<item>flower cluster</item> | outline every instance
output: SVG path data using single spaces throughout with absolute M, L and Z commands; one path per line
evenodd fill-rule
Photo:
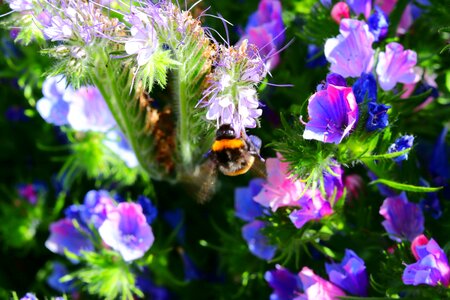
M 89 252 L 94 251 L 94 237 L 93 230 L 97 230 L 102 240 L 105 244 L 118 252 L 124 260 L 128 262 L 140 258 L 146 253 L 153 243 L 154 237 L 149 223 L 146 214 L 154 214 L 150 211 L 146 212 L 140 204 L 123 202 L 117 204 L 107 191 L 102 190 L 98 191 L 93 190 L 87 193 L 84 199 L 84 204 L 80 205 L 72 205 L 65 210 L 66 217 L 50 225 L 50 230 L 51 234 L 45 244 L 50 251 L 63 255 L 67 251 L 76 255 L 79 259 L 83 259 L 83 252 Z M 147 208 L 153 209 L 152 205 L 146 204 Z M 145 199 L 145 203 L 151 200 Z
M 250 57 L 248 49 L 255 46 L 249 45 L 245 39 L 239 46 L 233 47 L 227 47 L 221 46 L 218 50 L 218 57 L 214 65 L 214 71 L 208 77 L 208 86 L 203 93 L 203 98 L 198 104 L 203 107 L 209 108 L 206 115 L 207 120 L 215 120 L 218 128 L 223 124 L 230 124 L 234 129 L 237 136 L 245 135 L 245 129 L 256 127 L 258 118 L 262 113 L 258 99 L 256 87 L 262 80 L 267 73 L 267 67 L 257 51 L 253 51 Z

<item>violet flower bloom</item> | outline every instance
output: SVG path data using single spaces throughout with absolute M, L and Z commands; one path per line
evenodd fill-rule
M 115 203 L 114 199 L 110 196 L 109 192 L 105 190 L 91 190 L 85 195 L 83 208 L 81 211 L 81 216 L 85 224 L 93 224 L 95 228 L 99 228 L 103 223 L 106 219 L 109 212 L 115 209 Z
M 379 129 L 383 129 L 389 125 L 388 116 L 387 110 L 391 108 L 391 106 L 383 104 L 379 104 L 375 102 L 369 102 L 368 105 L 368 116 L 366 124 L 366 130 L 370 132 L 370 131 L 374 131 Z
M 268 69 L 272 69 L 279 63 L 279 55 L 277 52 L 281 47 L 285 39 L 284 26 L 281 13 L 282 13 L 282 9 L 280 1 L 276 0 L 261 0 L 258 6 L 258 10 L 249 17 L 248 23 L 245 29 L 245 34 L 240 40 L 248 39 L 248 43 L 256 45 L 260 55 L 268 64 Z
M 74 280 L 67 281 L 61 282 L 60 279 L 69 273 L 68 272 L 68 271 L 64 264 L 58 262 L 54 262 L 53 264 L 53 268 L 52 273 L 48 276 L 47 281 L 46 279 L 48 285 L 52 288 L 61 293 L 71 293 L 75 291 L 75 287 L 73 286 L 74 282 Z
M 77 255 L 81 255 L 81 251 L 87 251 L 85 252 L 93 251 L 94 247 L 92 243 L 85 232 L 82 233 L 80 228 L 75 228 L 72 219 L 62 219 L 50 225 L 50 236 L 45 243 L 45 246 L 51 251 L 58 254 L 64 255 L 64 251 L 66 250 Z
M 303 139 L 313 139 L 327 143 L 332 143 L 339 144 L 345 136 L 347 136 L 356 125 L 358 116 L 358 107 L 351 87 L 340 87 L 329 84 L 326 90 L 319 91 L 310 97 L 308 107 L 309 121 L 306 125 L 303 135 Z
M 64 94 L 68 88 L 66 80 L 62 75 L 60 75 L 53 77 L 49 77 L 44 81 L 42 90 L 44 97 L 39 100 L 36 104 L 36 108 L 39 113 L 44 120 L 48 123 L 53 124 L 59 126 L 68 124 L 67 116 L 69 111 L 69 105 L 63 98 Z
M 369 30 L 371 31 L 375 38 L 376 42 L 380 41 L 386 38 L 388 33 L 388 29 L 389 23 L 387 15 L 378 7 L 376 7 L 374 12 L 368 19 Z
M 344 171 L 340 164 L 334 161 L 329 167 L 330 167 L 331 172 L 325 171 L 323 173 L 324 191 L 325 189 L 326 196 L 329 201 L 335 201 L 340 199 L 343 193 L 344 187 L 343 179 L 342 179 Z
M 112 130 L 107 133 L 106 137 L 103 141 L 104 145 L 105 145 L 114 153 L 124 161 L 126 165 L 130 168 L 134 168 L 138 166 L 139 162 L 131 146 L 125 136 L 121 131 L 117 129 L 118 130 Z
M 294 299 L 303 289 L 301 284 L 300 279 L 297 275 L 290 272 L 290 271 L 279 265 L 276 265 L 276 269 L 265 272 L 264 279 L 268 282 L 269 286 L 273 289 L 273 293 L 270 296 L 270 300 L 279 300 Z
M 67 119 L 72 128 L 78 131 L 87 131 L 106 132 L 115 126 L 116 126 L 116 122 L 112 115 L 106 102 L 97 87 L 93 86 L 86 86 L 75 90 L 67 91 L 64 96 L 64 100 L 70 104 L 69 113 L 68 111 Z
M 18 184 L 17 189 L 19 196 L 27 200 L 30 204 L 35 205 L 40 195 L 46 191 L 46 187 L 41 183 L 35 183 L 37 182 L 30 184 Z
M 344 292 L 340 288 L 318 276 L 312 270 L 307 267 L 303 267 L 299 275 L 304 292 L 303 298 L 297 298 L 300 299 L 312 299 L 331 300 L 335 300 L 339 299 L 338 297 L 346 296 Z
M 379 213 L 386 219 L 382 223 L 383 226 L 388 233 L 390 238 L 396 242 L 400 242 L 405 239 L 411 241 L 424 231 L 424 218 L 422 210 L 418 204 L 409 202 L 404 191 L 400 195 L 386 198 L 380 208 Z
M 109 246 L 120 253 L 124 260 L 128 262 L 142 257 L 154 242 L 154 236 L 151 228 L 148 224 L 145 216 L 142 212 L 142 208 L 140 205 L 133 203 L 120 203 L 115 210 L 108 211 L 107 218 L 99 228 L 98 231 L 103 241 Z
M 420 246 L 427 245 L 429 241 L 427 237 L 424 235 L 422 234 L 418 236 L 411 242 L 411 247 L 410 245 L 411 251 L 416 260 L 419 260 L 419 257 L 416 246 Z
M 283 159 L 279 153 L 277 158 L 269 158 L 266 160 L 267 180 L 262 189 L 253 199 L 258 203 L 265 207 L 270 207 L 275 212 L 279 207 L 288 206 L 299 206 L 299 200 L 303 192 L 305 185 L 298 180 L 294 180 L 290 175 L 288 171 L 289 164 L 281 161 Z
M 406 84 L 416 83 L 420 79 L 414 70 L 417 60 L 417 53 L 411 50 L 404 50 L 404 47 L 400 43 L 392 42 L 386 45 L 386 52 L 380 52 L 377 66 L 376 68 L 376 72 L 378 76 L 378 81 L 382 89 L 386 91 L 392 90 L 398 82 Z
M 327 74 L 325 82 L 322 81 L 321 83 L 317 85 L 316 90 L 317 91 L 326 90 L 329 84 L 330 85 L 347 87 L 346 79 L 340 75 L 335 73 L 330 73 L 328 74 Z
M 24 297 L 20 298 L 20 300 L 38 300 L 38 298 L 34 295 L 36 294 L 30 293 L 26 293 Z
M 325 264 L 327 274 L 328 274 L 330 281 L 339 287 L 351 294 L 363 297 L 367 296 L 368 278 L 364 261 L 352 250 L 346 249 L 344 258 L 340 264 L 335 263 L 333 264 Z
M 142 206 L 143 213 L 145 216 L 148 224 L 151 225 L 156 218 L 158 214 L 158 210 L 156 206 L 154 205 L 150 199 L 144 196 L 140 195 L 139 197 L 138 195 L 137 203 Z
M 372 48 L 372 44 L 374 41 L 374 36 L 369 30 L 368 26 L 365 22 L 352 19 L 342 19 L 340 25 L 340 34 L 335 38 L 328 39 L 325 44 L 324 53 L 327 59 L 331 64 L 330 68 L 331 72 L 340 74 L 344 77 L 359 77 L 363 73 L 368 73 L 372 70 L 374 58 L 374 51 Z
M 323 54 L 323 50 L 322 48 L 312 44 L 309 44 L 308 46 L 306 62 L 306 67 L 309 68 L 315 68 L 325 66 L 327 63 L 326 57 Z
M 440 247 L 435 240 L 431 239 L 426 245 L 417 245 L 415 248 L 417 252 L 418 260 L 417 262 L 406 266 L 402 278 L 404 284 L 409 285 L 414 285 L 425 284 L 435 286 L 441 284 L 446 288 L 450 282 L 450 269 L 447 258 L 444 252 Z
M 370 73 L 362 73 L 360 77 L 354 83 L 352 88 L 357 104 L 362 103 L 366 98 L 370 102 L 376 102 L 377 98 L 377 84 L 374 76 Z
M 264 213 L 264 207 L 260 204 L 254 201 L 253 198 L 258 195 L 263 187 L 265 180 L 260 178 L 256 178 L 251 180 L 248 187 L 235 188 L 235 195 L 234 199 L 235 205 L 235 215 L 239 218 L 245 221 L 252 221 L 256 218 L 262 216 Z
M 312 220 L 319 220 L 326 216 L 333 213 L 330 203 L 326 201 L 318 190 L 313 191 L 311 190 L 307 190 L 299 202 L 302 208 L 294 210 L 290 213 L 289 218 L 296 228 L 301 228 L 308 222 Z
M 390 145 L 388 149 L 388 153 L 393 153 L 402 151 L 408 149 L 410 149 L 413 145 L 414 140 L 414 136 L 410 135 L 404 135 L 397 139 L 394 144 Z M 408 160 L 408 153 L 403 154 L 392 159 L 398 163 L 404 160 Z
M 372 0 L 346 0 L 346 1 L 351 8 L 353 12 L 357 15 L 362 14 L 364 15 L 366 19 L 369 17 L 372 7 Z
M 250 252 L 254 255 L 264 260 L 271 260 L 274 256 L 277 249 L 276 246 L 269 245 L 267 238 L 261 231 L 266 225 L 266 223 L 259 220 L 255 220 L 247 224 L 242 227 L 242 235 L 245 241 L 247 242 Z

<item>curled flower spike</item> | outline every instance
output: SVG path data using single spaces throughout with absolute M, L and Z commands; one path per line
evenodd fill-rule
M 228 47 L 221 46 L 219 50 L 218 58 L 215 64 L 214 72 L 209 75 L 207 80 L 209 87 L 203 91 L 203 99 L 197 104 L 208 108 L 206 118 L 209 120 L 215 120 L 218 128 L 223 124 L 230 124 L 234 129 L 238 138 L 244 133 L 246 128 L 252 128 L 256 127 L 258 118 L 262 113 L 262 109 L 259 108 L 259 103 L 257 95 L 256 87 L 261 81 L 267 73 L 266 66 L 257 51 L 253 51 L 251 56 L 248 55 L 248 47 L 247 42 L 245 39 L 239 47 Z
M 349 134 L 352 129 L 356 126 L 358 114 L 358 107 L 351 87 L 342 87 L 329 84 L 326 90 L 319 91 L 310 97 L 308 107 L 309 121 L 306 125 L 303 135 L 303 139 L 313 139 L 327 143 L 332 143 L 339 144 L 345 136 Z

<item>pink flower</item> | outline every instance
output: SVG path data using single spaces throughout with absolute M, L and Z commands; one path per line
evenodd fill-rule
M 260 193 L 253 198 L 255 201 L 266 207 L 270 207 L 275 212 L 279 207 L 288 206 L 299 206 L 299 200 L 302 195 L 305 185 L 301 182 L 292 178 L 288 170 L 289 164 L 281 161 L 283 158 L 279 153 L 277 158 L 270 158 L 266 160 L 267 178 L 267 183 L 264 184 Z
M 339 2 L 335 4 L 331 11 L 331 16 L 334 21 L 338 24 L 341 22 L 341 19 L 346 18 L 350 18 L 350 10 L 348 5 L 344 2 Z
M 138 204 L 132 203 L 120 203 L 115 210 L 107 211 L 107 218 L 99 228 L 99 233 L 103 241 L 109 246 L 120 253 L 124 260 L 128 262 L 142 257 L 154 242 L 154 237 L 152 229 L 146 220 L 146 218 L 142 211 L 142 207 Z
M 386 91 L 393 89 L 398 82 L 406 84 L 410 84 L 419 81 L 419 76 L 414 70 L 417 60 L 417 56 L 415 52 L 411 50 L 404 50 L 404 47 L 400 43 L 392 42 L 386 45 L 386 51 L 379 54 L 379 59 L 376 70 L 378 77 L 378 81 L 382 89 Z
M 363 73 L 370 73 L 373 67 L 374 55 L 374 51 L 372 47 L 375 37 L 369 30 L 368 26 L 365 22 L 352 19 L 342 19 L 340 23 L 340 34 L 335 38 L 328 39 L 325 44 L 324 53 L 327 60 L 331 63 L 330 70 L 331 72 L 336 73 L 344 77 L 358 77 Z
M 312 270 L 307 267 L 303 267 L 299 275 L 304 291 L 304 296 L 308 299 L 333 300 L 338 300 L 338 297 L 346 296 L 344 292 L 339 288 L 330 282 L 323 279 L 315 274 L 313 270 Z
M 414 239 L 411 244 L 411 250 L 416 260 L 419 260 L 419 255 L 418 255 L 416 247 L 419 246 L 427 245 L 429 241 L 427 237 L 425 235 L 421 234 Z
M 299 204 L 301 205 L 301 209 L 296 209 L 288 216 L 296 228 L 300 229 L 308 222 L 312 220 L 319 220 L 328 215 L 332 214 L 333 210 L 330 203 L 325 200 L 322 196 L 319 190 L 311 191 L 313 190 L 308 190 L 302 198 L 300 199 Z

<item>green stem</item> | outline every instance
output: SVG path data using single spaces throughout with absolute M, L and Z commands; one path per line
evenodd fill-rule
M 187 95 L 188 91 L 186 89 L 186 83 L 182 80 L 180 75 L 185 73 L 184 66 L 182 66 L 177 70 L 175 71 L 176 81 L 176 85 L 178 88 L 176 97 L 178 98 L 177 101 L 179 107 L 178 122 L 178 138 L 179 142 L 182 165 L 189 169 L 192 163 L 192 153 L 190 145 L 190 138 L 191 140 L 189 129 L 189 103 Z

